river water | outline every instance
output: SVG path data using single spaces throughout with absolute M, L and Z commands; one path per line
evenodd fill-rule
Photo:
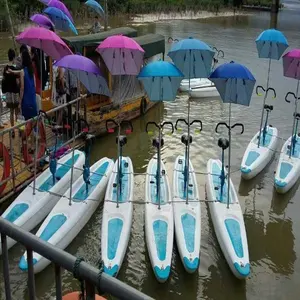
M 241 180 L 239 168 L 244 151 L 251 138 L 258 130 L 263 98 L 253 95 L 250 107 L 233 106 L 232 110 L 233 122 L 244 122 L 245 130 L 243 135 L 233 134 L 232 146 L 232 179 L 238 193 L 244 215 L 248 239 L 251 267 L 251 275 L 246 281 L 238 281 L 232 274 L 222 254 L 214 233 L 206 203 L 202 203 L 201 263 L 197 273 L 190 275 L 185 272 L 174 243 L 171 275 L 167 283 L 159 285 L 154 276 L 145 244 L 144 223 L 144 205 L 136 204 L 129 247 L 118 278 L 157 299 L 208 299 L 219 300 L 232 299 L 236 300 L 249 299 L 299 299 L 300 263 L 299 259 L 300 249 L 300 219 L 299 182 L 288 194 L 281 196 L 277 195 L 273 187 L 273 178 L 278 159 L 278 153 L 268 167 L 257 178 L 246 182 Z M 255 39 L 261 31 L 270 27 L 270 14 L 258 12 L 252 15 L 233 18 L 220 18 L 188 21 L 184 20 L 157 22 L 139 27 L 140 33 L 157 32 L 167 37 L 183 38 L 191 36 L 198 38 L 223 50 L 227 61 L 235 60 L 248 66 L 256 78 L 258 84 L 266 85 L 267 61 L 258 58 L 255 45 Z M 194 141 L 191 147 L 191 158 L 196 170 L 205 172 L 207 159 L 220 157 L 217 141 L 221 135 L 214 134 L 215 123 L 228 118 L 228 105 L 222 104 L 220 98 L 191 101 L 191 117 L 201 119 L 203 123 L 203 130 L 200 135 L 194 135 Z M 143 118 L 133 121 L 134 131 L 124 149 L 124 155 L 128 155 L 132 158 L 135 172 L 142 173 L 146 171 L 147 164 L 155 151 L 151 145 L 151 140 L 144 131 L 146 122 L 152 120 L 167 120 L 174 121 L 178 118 L 187 116 L 187 96 L 181 96 L 174 102 L 158 106 L 153 109 Z M 296 92 L 296 80 L 283 78 L 282 62 L 272 61 L 271 74 L 271 86 L 277 89 L 277 98 L 269 103 L 275 106 L 270 118 L 270 124 L 277 127 L 282 138 L 286 138 L 291 134 L 293 106 L 284 101 L 285 94 L 289 91 Z M 74 255 L 82 256 L 95 266 L 99 257 L 102 204 L 90 221 L 66 250 Z M 299 2 L 289 1 L 278 17 L 278 28 L 284 32 L 290 44 L 290 48 L 297 47 L 300 42 L 300 7 Z M 18 245 L 9 251 L 13 299 L 28 299 L 27 286 L 27 275 L 21 273 L 17 264 L 24 249 Z M 162 156 L 167 168 L 171 183 L 173 166 L 176 156 L 185 150 L 180 141 L 180 134 L 176 133 L 172 136 L 166 136 Z M 36 276 L 37 299 L 50 299 L 55 296 L 54 270 L 52 265 Z M 100 137 L 95 143 L 91 160 L 95 161 L 104 156 L 116 158 L 115 136 Z M 63 272 L 63 291 L 67 292 L 79 288 L 78 282 L 69 273 Z M 135 200 L 144 200 L 144 176 L 135 176 Z M 201 200 L 205 198 L 205 175 L 198 175 L 198 182 Z M 4 300 L 3 279 L 0 275 L 0 298 Z

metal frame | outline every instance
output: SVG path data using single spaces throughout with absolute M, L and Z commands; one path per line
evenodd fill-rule
M 9 269 L 9 265 L 7 245 L 7 236 L 17 241 L 25 246 L 27 251 L 28 271 L 28 279 L 29 299 L 31 300 L 36 299 L 35 292 L 35 286 L 32 255 L 34 250 L 35 251 L 55 264 L 56 299 L 62 299 L 61 268 L 68 270 L 69 272 L 73 272 L 75 263 L 78 259 L 70 254 L 42 240 L 36 236 L 26 231 L 1 217 L 0 218 L 0 228 L 2 248 L 3 272 L 6 299 L 8 300 L 12 299 L 11 296 Z M 101 272 L 94 267 L 83 261 L 79 265 L 77 269 L 78 278 L 85 281 L 86 293 L 87 299 L 95 299 L 95 287 L 102 291 L 120 299 L 131 300 L 154 299 L 148 296 L 113 277 Z

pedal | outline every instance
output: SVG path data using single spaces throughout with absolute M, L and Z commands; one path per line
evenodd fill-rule
M 117 183 L 113 183 L 113 188 L 116 188 L 117 187 Z
M 179 159 L 178 162 L 178 164 L 182 164 L 183 163 L 182 159 Z
M 219 187 L 214 187 L 214 190 L 219 190 Z
M 125 168 L 128 168 L 128 162 L 125 162 L 124 165 Z
M 154 184 L 155 183 L 152 179 L 150 182 L 150 184 Z

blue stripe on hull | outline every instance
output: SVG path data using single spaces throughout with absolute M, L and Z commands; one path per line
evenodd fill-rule
M 129 195 L 129 186 L 130 188 L 129 181 L 129 176 L 130 176 L 128 168 L 128 164 L 126 160 L 122 160 L 121 165 L 122 163 L 122 180 L 121 191 L 119 199 L 119 203 L 123 203 L 128 201 Z M 113 187 L 113 193 L 112 200 L 116 202 L 117 200 L 117 186 L 115 187 Z M 115 182 L 113 183 L 117 184 L 117 182 L 118 176 L 115 177 Z
M 167 238 L 168 226 L 167 222 L 166 222 L 162 220 L 157 220 L 153 222 L 153 228 L 155 240 L 156 247 L 157 253 L 159 260 L 164 261 L 166 258 Z
M 113 260 L 115 257 L 119 243 L 120 238 L 123 226 L 123 222 L 122 220 L 118 218 L 113 218 L 115 219 L 111 219 L 108 223 L 108 235 L 107 252 L 108 258 L 109 260 Z
M 64 164 L 59 164 L 55 174 L 55 183 L 56 183 L 67 174 L 67 172 L 71 169 L 72 165 L 72 156 L 71 158 L 67 160 Z M 54 185 L 53 184 L 53 178 L 52 173 L 41 185 L 38 189 L 45 192 L 50 190 Z M 79 157 L 79 154 L 75 154 L 74 157 L 74 164 L 75 164 Z
M 224 222 L 232 244 L 236 254 L 239 258 L 243 258 L 244 254 L 243 249 L 241 234 L 240 226 L 239 222 L 234 219 L 226 219 Z
M 187 213 L 181 216 L 181 221 L 183 229 L 184 237 L 187 250 L 191 253 L 194 252 L 195 238 L 195 227 L 196 221 L 194 217 L 190 214 Z
M 62 225 L 66 222 L 67 218 L 64 214 L 57 214 L 59 215 L 54 215 L 50 220 L 44 229 L 40 237 L 42 240 L 47 241 L 60 229 Z
M 107 162 L 102 163 L 95 171 L 91 172 L 91 175 L 89 180 L 91 184 L 88 184 L 88 189 L 86 189 L 86 184 L 84 181 L 80 188 L 76 193 L 73 198 L 74 203 L 75 202 L 80 202 L 86 200 L 91 193 L 93 192 L 96 187 L 100 182 L 105 175 L 107 169 L 109 165 L 109 162 L 105 161 Z

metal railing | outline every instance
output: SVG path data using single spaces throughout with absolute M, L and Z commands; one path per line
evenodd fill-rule
M 29 178 L 25 181 L 17 185 L 16 180 L 17 176 L 18 176 L 34 167 L 48 156 L 47 152 L 41 157 L 22 167 L 17 170 L 16 171 L 15 164 L 16 159 L 23 163 L 22 160 L 22 146 L 20 143 L 16 146 L 20 148 L 15 151 L 14 146 L 14 140 L 13 133 L 22 131 L 22 128 L 26 128 L 27 124 L 41 121 L 42 117 L 41 115 L 37 116 L 37 117 L 21 122 L 14 126 L 0 131 L 0 143 L 9 149 L 9 154 L 10 176 L 3 180 L 0 180 L 0 186 L 9 182 L 10 180 L 12 183 L 12 187 L 11 191 L 7 192 L 2 198 L 0 194 L 0 203 L 4 202 L 5 200 L 9 198 L 14 194 L 24 188 L 33 178 Z M 84 95 L 67 103 L 59 106 L 47 111 L 47 114 L 52 115 L 66 108 L 74 106 L 76 107 L 75 112 L 79 117 L 81 112 L 77 110 L 81 101 L 85 99 L 87 95 Z M 82 132 L 76 132 L 74 128 L 73 137 L 67 138 L 61 146 L 62 147 L 69 144 L 73 142 L 77 139 L 81 137 Z M 48 136 L 49 140 L 46 140 L 46 146 L 49 146 L 49 141 L 52 138 Z M 35 151 L 34 155 L 36 158 L 37 152 L 39 147 L 35 147 Z M 26 139 L 25 143 L 28 144 L 28 138 L 26 135 Z M 54 139 L 54 136 L 51 137 Z
M 107 293 L 119 299 L 133 300 L 150 299 L 154 299 L 120 281 L 117 279 L 106 274 L 85 262 L 62 250 L 55 247 L 49 243 L 46 242 L 1 217 L 0 218 L 0 228 L 2 248 L 3 272 L 6 300 L 11 300 L 10 278 L 9 269 L 9 264 L 7 244 L 7 236 L 24 245 L 27 251 L 28 275 L 28 282 L 29 300 L 36 300 L 35 289 L 35 281 L 33 263 L 33 251 L 38 253 L 49 260 L 54 264 L 56 291 L 56 300 L 62 300 L 61 268 L 65 269 L 75 274 L 74 268 L 76 267 L 76 278 L 85 282 L 85 291 L 86 299 L 90 300 L 95 299 L 95 288 L 104 293 Z

